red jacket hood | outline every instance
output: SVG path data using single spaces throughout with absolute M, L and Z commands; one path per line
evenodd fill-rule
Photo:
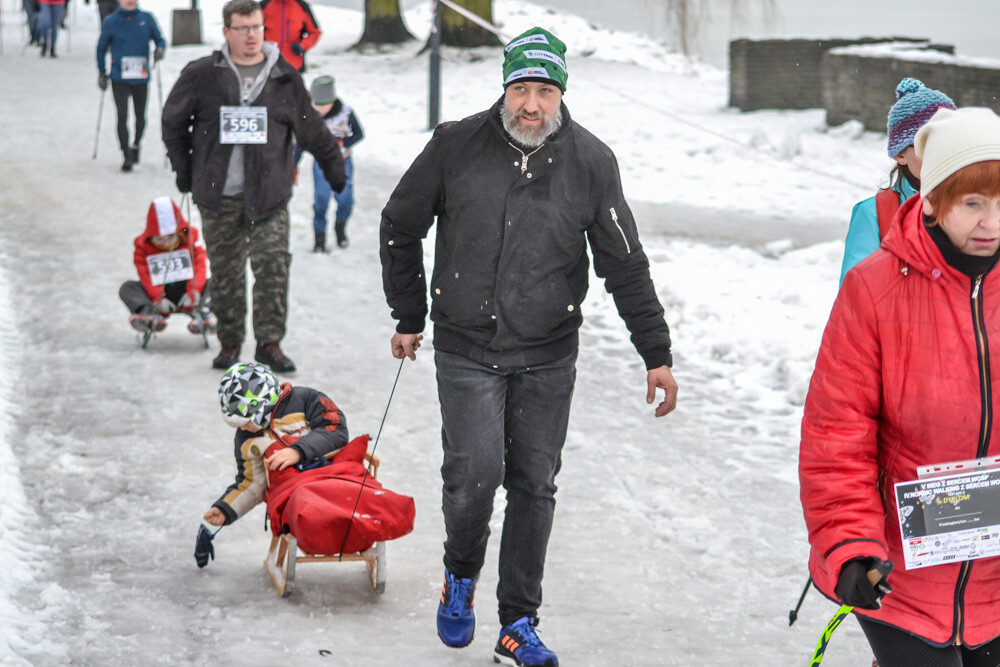
M 169 196 L 155 198 L 150 204 L 147 215 L 147 225 L 143 237 L 148 239 L 154 236 L 166 235 L 181 231 L 186 232 L 189 227 L 189 223 L 182 215 L 178 206 Z

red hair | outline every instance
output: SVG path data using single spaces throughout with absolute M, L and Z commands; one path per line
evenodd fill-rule
M 1000 160 L 988 160 L 974 163 L 964 167 L 949 176 L 926 195 L 925 199 L 932 205 L 935 219 L 939 219 L 949 212 L 965 196 L 971 194 L 980 194 L 993 198 L 1000 198 Z

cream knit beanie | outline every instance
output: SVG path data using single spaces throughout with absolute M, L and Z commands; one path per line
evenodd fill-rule
M 950 176 L 966 166 L 979 162 L 991 160 L 1000 160 L 1000 117 L 989 108 L 968 107 L 955 110 L 940 108 L 916 134 L 914 144 L 916 155 L 922 159 L 920 195 L 924 197 Z

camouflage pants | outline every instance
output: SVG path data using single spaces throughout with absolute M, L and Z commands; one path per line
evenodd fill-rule
M 265 219 L 253 221 L 246 219 L 242 197 L 223 197 L 219 211 L 199 207 L 203 223 L 203 232 L 212 274 L 212 310 L 218 318 L 218 340 L 223 347 L 239 347 L 244 341 L 247 304 L 246 285 L 246 264 L 248 257 L 254 277 L 253 294 L 253 327 L 257 343 L 279 342 L 284 336 L 286 328 L 289 268 L 291 257 L 289 251 L 289 215 L 285 208 Z

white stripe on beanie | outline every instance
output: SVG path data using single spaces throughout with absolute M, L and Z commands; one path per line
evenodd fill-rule
M 177 232 L 178 225 L 172 200 L 169 196 L 166 196 L 153 199 L 153 204 L 157 218 L 159 233 L 158 235 L 168 235 Z
M 541 78 L 551 80 L 551 78 L 547 71 L 542 68 L 529 67 L 514 71 L 509 74 L 504 83 L 505 86 L 515 80 L 525 78 Z
M 549 44 L 549 42 L 545 35 L 541 34 L 533 34 L 518 40 L 509 44 L 505 47 L 505 53 L 525 44 L 540 43 Z
M 555 54 L 549 51 L 539 50 L 525 50 L 521 53 L 529 58 L 549 60 L 560 67 L 563 71 L 567 71 L 565 62 Z

